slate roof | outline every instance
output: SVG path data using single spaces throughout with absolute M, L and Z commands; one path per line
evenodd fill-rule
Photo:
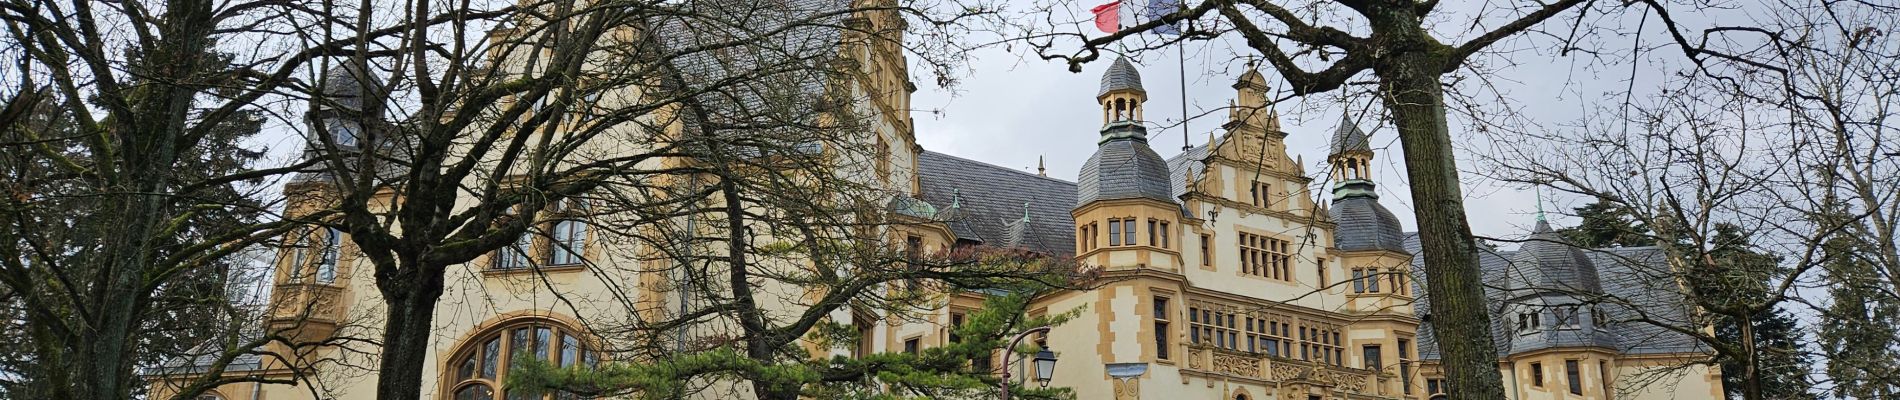
M 1074 222 L 1070 213 L 1075 203 L 1077 184 L 1069 182 L 936 152 L 925 151 L 918 158 L 921 199 L 934 205 L 939 211 L 939 215 L 959 238 L 978 241 L 988 245 L 1028 249 L 1054 255 L 1070 255 L 1074 253 Z M 1025 203 L 1028 207 L 1028 224 L 1019 222 L 1024 218 Z
M 1335 200 L 1330 204 L 1329 213 L 1332 221 L 1337 224 L 1333 232 L 1335 249 L 1343 251 L 1378 250 L 1386 250 L 1410 253 L 1404 245 L 1404 234 L 1400 222 L 1394 214 L 1380 204 L 1375 196 L 1354 196 Z
M 1074 206 L 1080 206 L 1094 201 L 1118 199 L 1146 198 L 1175 203 L 1174 191 L 1169 186 L 1171 173 L 1167 162 L 1148 146 L 1143 134 L 1139 133 L 1134 137 L 1113 138 L 1101 143 L 1097 150 L 1083 165 L 1078 176 L 1078 192 Z M 1107 129 L 1142 129 L 1138 124 L 1112 126 Z
M 1631 304 L 1634 308 L 1606 303 L 1598 305 L 1611 325 L 1605 328 L 1617 351 L 1623 354 L 1650 354 L 1697 352 L 1707 351 L 1691 337 L 1646 323 L 1624 322 L 1641 312 L 1655 319 L 1677 325 L 1689 325 L 1692 309 L 1687 303 L 1660 249 L 1655 247 L 1590 249 L 1582 252 L 1596 268 L 1606 294 Z M 1518 252 L 1481 249 L 1479 256 L 1495 346 L 1500 356 L 1527 349 L 1513 349 L 1512 339 L 1516 336 L 1509 322 L 1500 314 L 1511 304 L 1503 287 L 1508 271 L 1515 267 L 1510 259 Z M 1437 360 L 1440 356 L 1429 318 L 1430 299 L 1427 295 L 1422 257 L 1413 257 L 1414 293 L 1420 294 L 1414 306 L 1424 321 L 1416 334 L 1420 359 Z M 1404 247 L 1416 255 L 1420 246 L 1416 232 L 1407 232 Z
M 387 89 L 376 75 L 360 69 L 347 61 L 326 71 L 322 79 L 319 95 L 330 103 L 321 105 L 324 109 L 335 106 L 350 110 L 362 110 L 366 102 L 370 105 L 380 105 L 385 99 Z
M 1349 151 L 1371 151 L 1368 135 L 1356 125 L 1349 116 L 1343 115 L 1340 125 L 1335 132 L 1331 140 L 1330 154 L 1337 154 Z
M 1570 244 L 1551 228 L 1548 222 L 1539 220 L 1530 237 L 1511 258 L 1514 265 L 1505 287 L 1517 291 L 1535 290 L 1541 288 L 1547 288 L 1594 293 L 1602 293 L 1603 289 L 1600 283 L 1597 268 L 1582 250 Z M 1513 293 L 1514 297 L 1526 293 Z
M 1125 58 L 1117 58 L 1102 76 L 1098 96 L 1102 95 L 1114 90 L 1129 89 L 1140 91 L 1144 91 L 1139 71 Z
M 154 375 L 194 374 L 205 372 L 225 353 L 222 341 L 214 339 L 193 347 L 180 357 L 164 360 L 158 365 L 144 370 L 143 374 Z M 262 356 L 258 354 L 247 353 L 237 355 L 225 368 L 225 372 L 230 373 L 253 371 L 263 369 Z M 234 342 L 243 343 L 254 341 L 262 337 L 262 327 L 240 330 Z

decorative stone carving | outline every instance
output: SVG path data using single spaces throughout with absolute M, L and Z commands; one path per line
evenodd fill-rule
M 1288 381 L 1298 379 L 1308 369 L 1302 366 L 1287 364 L 1282 364 L 1276 363 L 1272 368 L 1272 374 L 1271 379 L 1278 381 Z
M 1212 364 L 1215 372 L 1247 377 L 1260 377 L 1260 360 L 1255 357 L 1233 354 L 1225 354 L 1216 352 L 1213 356 Z
M 1139 379 L 1114 379 L 1114 400 L 1135 400 L 1139 399 Z

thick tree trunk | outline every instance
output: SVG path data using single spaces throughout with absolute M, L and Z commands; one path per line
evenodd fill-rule
M 434 308 L 443 290 L 443 272 L 414 272 L 420 267 L 411 267 L 409 276 L 397 276 L 380 285 L 387 308 L 377 386 L 377 398 L 383 400 L 419 400 L 425 379 L 422 373 L 426 364 Z
M 1742 394 L 1745 400 L 1763 400 L 1765 395 L 1761 383 L 1760 360 L 1758 344 L 1754 327 L 1755 322 L 1751 315 L 1746 314 L 1737 319 L 1744 355 L 1743 361 L 1744 365 Z
M 1391 57 L 1375 70 L 1381 81 L 1385 106 L 1389 109 L 1402 142 L 1419 232 L 1430 300 L 1429 321 L 1435 330 L 1451 399 L 1505 399 L 1491 332 L 1487 302 L 1482 289 L 1482 277 L 1464 206 L 1449 132 L 1440 79 L 1443 64 L 1427 50 L 1414 49 Z

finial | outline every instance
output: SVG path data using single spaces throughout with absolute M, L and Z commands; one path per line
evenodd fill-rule
M 1025 202 L 1023 210 L 1024 212 L 1023 221 L 1026 222 L 1030 220 L 1030 208 L 1031 202 Z
M 1536 221 L 1541 222 L 1546 222 L 1546 217 L 1543 205 L 1543 199 L 1541 193 L 1541 185 L 1534 187 L 1536 199 L 1537 212 L 1536 217 Z
M 953 208 L 960 208 L 960 189 L 953 188 L 953 204 L 950 206 Z
M 1039 155 L 1038 160 L 1038 175 L 1043 177 L 1047 177 L 1046 172 L 1045 156 Z

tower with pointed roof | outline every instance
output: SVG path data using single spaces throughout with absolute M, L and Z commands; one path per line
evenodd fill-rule
M 1410 263 L 1412 256 L 1404 247 L 1404 234 L 1399 220 L 1379 202 L 1369 165 L 1374 156 L 1367 134 L 1348 115 L 1342 117 L 1330 140 L 1328 160 L 1332 190 L 1327 216 L 1336 226 L 1333 232 L 1331 253 L 1347 277 L 1339 289 L 1347 300 L 1345 309 L 1362 316 L 1361 321 L 1350 328 L 1361 345 L 1392 350 L 1399 359 L 1410 359 L 1419 322 L 1414 316 L 1414 299 Z M 1380 383 L 1388 389 L 1397 392 L 1417 383 L 1409 378 Z M 1407 377 L 1416 371 L 1409 365 L 1397 365 Z
M 1142 106 L 1146 98 L 1139 71 L 1126 58 L 1118 59 L 1104 72 L 1096 98 L 1103 111 L 1103 124 L 1098 132 L 1095 152 L 1082 166 L 1078 176 L 1076 205 L 1072 212 L 1078 234 L 1086 239 L 1077 242 L 1077 254 L 1082 263 L 1111 270 L 1150 268 L 1173 270 L 1180 266 L 1175 248 L 1181 212 L 1175 201 L 1167 163 L 1149 146 L 1146 128 L 1142 120 Z

